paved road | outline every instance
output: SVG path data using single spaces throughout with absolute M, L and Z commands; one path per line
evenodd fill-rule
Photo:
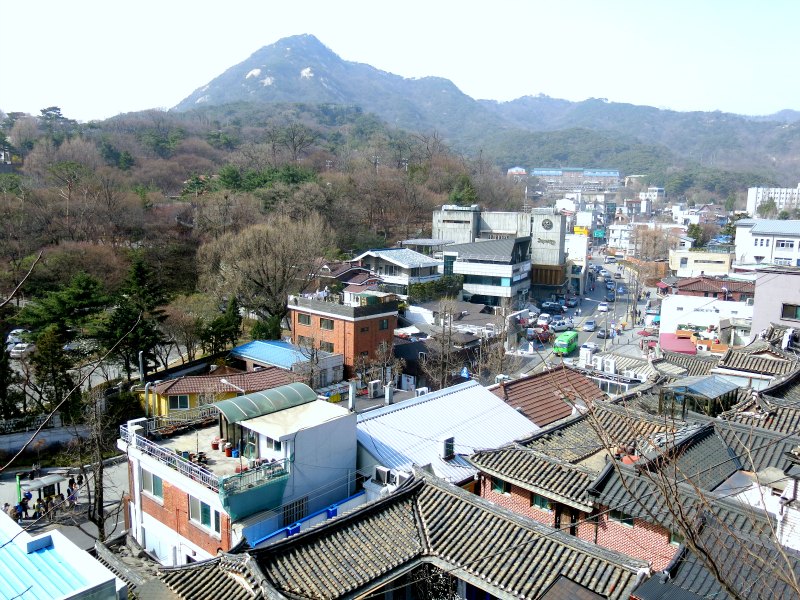
M 59 512 L 57 522 L 53 523 L 43 520 L 35 523 L 31 521 L 23 521 L 23 527 L 29 528 L 32 533 L 45 531 L 56 528 L 72 541 L 82 548 L 86 549 L 93 548 L 98 528 L 87 522 L 84 514 L 87 500 L 85 485 L 78 498 L 78 505 L 75 509 Z M 129 491 L 127 459 L 107 466 L 104 475 L 104 491 L 106 511 L 112 515 L 106 525 L 106 533 L 110 536 L 120 532 L 124 529 L 124 518 L 119 508 L 122 495 Z M 0 502 L 4 503 L 17 504 L 15 473 L 23 467 L 0 474 Z M 65 469 L 48 469 L 43 472 L 63 472 Z M 66 485 L 62 485 L 62 492 L 66 492 Z
M 565 314 L 573 319 L 579 338 L 579 345 L 589 342 L 595 343 L 602 349 L 609 350 L 618 345 L 638 344 L 641 338 L 636 332 L 642 329 L 629 322 L 626 330 L 619 336 L 613 339 L 598 339 L 598 331 L 629 320 L 626 315 L 634 302 L 643 314 L 646 301 L 635 301 L 631 294 L 616 294 L 616 301 L 609 304 L 609 312 L 599 312 L 598 307 L 607 293 L 604 280 L 595 284 L 595 290 L 587 292 L 579 307 L 581 312 L 580 316 L 576 316 L 576 309 L 571 309 Z M 531 361 L 521 370 L 525 373 L 536 372 L 542 368 L 545 362 L 551 363 L 560 361 L 560 357 L 553 354 L 551 343 L 532 353 L 522 353 L 531 357 Z M 633 288 L 633 274 L 627 270 L 623 270 L 621 279 L 613 279 L 617 287 L 622 282 L 628 290 Z M 582 325 L 590 319 L 597 323 L 596 332 L 582 332 Z M 613 275 L 617 270 L 617 264 L 603 265 L 603 258 L 590 261 L 605 267 Z M 577 359 L 576 351 L 569 358 Z

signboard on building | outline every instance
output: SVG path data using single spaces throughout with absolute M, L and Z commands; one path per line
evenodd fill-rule
M 606 202 L 605 205 L 605 210 L 606 214 L 611 215 L 616 214 L 617 204 L 614 202 Z
M 597 229 L 593 231 L 593 237 L 596 238 L 604 238 L 605 234 L 604 230 L 600 229 Z
M 584 226 L 574 226 L 573 231 L 575 234 L 588 236 L 589 234 L 589 228 Z

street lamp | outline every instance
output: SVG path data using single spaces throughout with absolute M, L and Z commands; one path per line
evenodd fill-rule
M 230 382 L 225 378 L 220 378 L 220 383 L 231 386 L 243 394 L 246 394 L 246 391 L 238 386 Z

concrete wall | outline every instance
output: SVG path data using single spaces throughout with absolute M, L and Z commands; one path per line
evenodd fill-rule
M 65 444 L 78 438 L 84 438 L 88 436 L 88 429 L 84 426 L 77 426 L 75 427 L 67 427 L 47 428 L 42 430 L 36 437 L 34 444 L 37 448 L 44 449 L 58 443 Z M 33 431 L 17 432 L 0 436 L 0 451 L 7 452 L 17 452 L 29 441 Z M 44 444 L 40 446 L 38 444 L 40 440 Z
M 721 319 L 754 319 L 754 307 L 743 302 L 725 301 L 702 297 L 679 295 L 668 295 L 662 301 L 661 308 L 660 333 L 676 333 L 678 324 L 706 327 L 710 325 L 718 327 Z
M 766 271 L 758 274 L 755 287 L 754 304 L 759 309 L 753 314 L 752 331 L 755 337 L 772 323 L 780 324 L 794 328 L 800 328 L 800 320 L 782 318 L 782 309 L 784 304 L 800 305 L 800 272 L 782 272 Z
M 354 488 L 357 449 L 356 432 L 357 414 L 350 413 L 311 428 L 298 431 L 292 443 L 292 461 L 290 467 L 291 476 L 284 495 L 283 503 L 308 496 L 308 512 L 311 513 L 352 495 Z

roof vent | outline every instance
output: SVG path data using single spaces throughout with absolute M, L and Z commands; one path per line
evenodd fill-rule
M 454 458 L 455 454 L 455 448 L 454 437 L 450 437 L 443 440 L 442 445 L 442 459 L 447 460 Z

